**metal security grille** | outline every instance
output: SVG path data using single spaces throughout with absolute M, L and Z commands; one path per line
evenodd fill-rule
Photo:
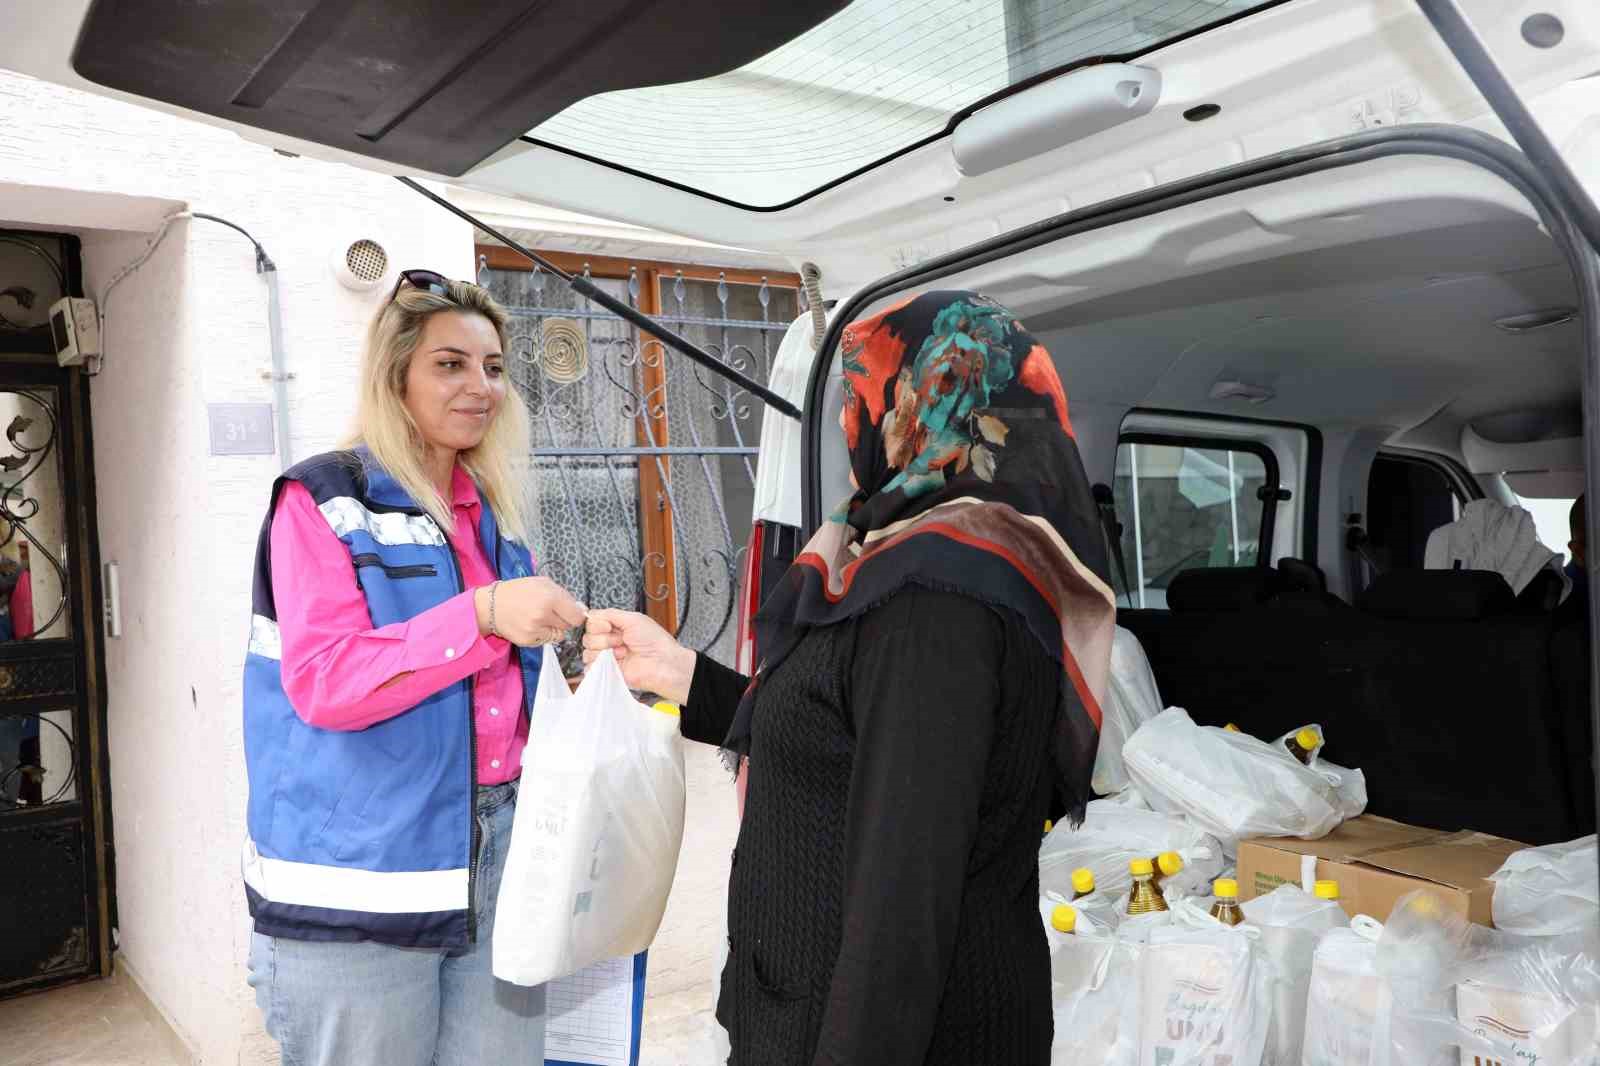
M 643 610 L 676 631 L 683 642 L 726 663 L 732 661 L 737 580 L 749 531 L 762 403 L 729 381 L 678 356 L 625 321 L 581 298 L 543 271 L 522 269 L 521 259 L 497 247 L 481 248 L 479 279 L 513 314 L 509 372 L 532 417 L 533 439 L 529 483 L 537 513 L 533 549 L 541 569 L 589 605 Z M 581 271 L 610 293 L 653 315 L 734 368 L 765 384 L 782 334 L 799 312 L 798 280 L 652 263 L 605 262 L 603 269 L 578 259 L 562 268 Z

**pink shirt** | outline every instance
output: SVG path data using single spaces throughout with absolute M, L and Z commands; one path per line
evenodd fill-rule
M 523 708 L 523 683 L 514 648 L 503 639 L 479 634 L 472 590 L 495 581 L 495 572 L 477 536 L 482 505 L 471 477 L 457 465 L 452 485 L 455 528 L 446 532 L 468 590 L 403 622 L 374 628 L 349 550 L 341 543 L 304 485 L 291 481 L 282 492 L 271 530 L 272 582 L 282 646 L 282 685 L 292 706 L 306 723 L 327 730 L 356 731 L 405 712 L 433 693 L 475 674 L 474 711 L 480 785 L 499 784 L 519 776 L 529 726 Z

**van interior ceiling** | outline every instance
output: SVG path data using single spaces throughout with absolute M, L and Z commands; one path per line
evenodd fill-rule
M 1185 707 L 1201 724 L 1235 723 L 1258 736 L 1276 736 L 1315 720 L 1328 732 L 1328 758 L 1367 772 L 1371 812 L 1421 826 L 1485 831 L 1537 844 L 1594 832 L 1595 798 L 1587 641 L 1557 639 L 1555 620 L 1470 591 L 1442 606 L 1407 573 L 1375 574 L 1352 550 L 1345 525 L 1368 508 L 1369 478 L 1379 453 L 1421 457 L 1469 474 L 1463 496 L 1579 495 L 1583 482 L 1582 390 L 1585 337 L 1573 267 L 1521 190 L 1476 164 L 1433 156 L 1395 155 L 1292 177 L 1036 245 L 914 286 L 977 289 L 1013 309 L 1057 362 L 1091 481 L 1110 485 L 1119 473 L 1118 446 L 1151 434 L 1264 440 L 1275 453 L 1284 516 L 1259 565 L 1208 589 L 1193 581 L 1173 610 L 1121 609 L 1118 620 L 1144 642 L 1166 704 Z M 1286 557 L 1309 561 L 1318 591 L 1282 611 L 1240 610 L 1242 583 L 1261 581 Z M 843 494 L 843 443 L 823 432 L 819 460 L 823 497 Z M 823 413 L 839 403 L 838 363 L 824 385 Z

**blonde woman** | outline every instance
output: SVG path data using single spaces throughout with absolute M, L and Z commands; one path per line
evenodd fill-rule
M 245 674 L 245 746 L 250 788 L 244 877 L 254 928 L 250 980 L 285 1063 L 301 1066 L 437 1066 L 543 1063 L 544 992 L 495 982 L 490 969 L 490 936 L 542 647 L 584 620 L 585 608 L 549 579 L 535 576 L 516 464 L 528 454 L 528 415 L 504 375 L 507 314 L 483 289 L 428 271 L 405 271 L 371 326 L 363 362 L 357 433 L 352 448 L 301 462 L 276 482 L 258 544 L 252 629 Z

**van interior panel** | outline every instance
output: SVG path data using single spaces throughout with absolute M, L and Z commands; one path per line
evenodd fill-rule
M 540 122 L 592 94 L 710 77 L 741 66 L 813 27 L 846 6 L 845 0 L 801 0 L 781 5 L 642 4 L 623 0 L 537 2 L 505 0 L 466 4 L 445 0 L 284 0 L 266 5 L 243 0 L 96 0 L 83 24 L 72 59 L 75 72 L 99 85 L 256 127 L 440 174 L 459 176 Z

